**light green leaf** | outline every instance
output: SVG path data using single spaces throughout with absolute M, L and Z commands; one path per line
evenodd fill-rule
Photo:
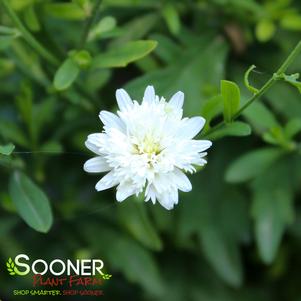
M 91 63 L 92 59 L 91 54 L 86 50 L 82 50 L 78 51 L 74 51 L 73 54 L 71 51 L 71 55 L 70 55 L 74 61 L 80 68 L 85 69 L 89 67 Z
M 37 231 L 45 233 L 49 231 L 53 221 L 51 207 L 48 199 L 44 192 L 24 174 L 20 172 L 14 172 L 10 178 L 9 187 L 9 191 L 12 199 L 16 207 L 17 211 L 26 223 L 31 227 Z
M 157 41 L 147 40 L 141 40 L 137 41 L 132 41 L 113 49 L 108 50 L 106 53 L 100 54 L 95 57 L 92 63 L 92 69 L 99 68 L 125 67 L 130 63 L 139 59 L 149 54 L 157 45 Z
M 146 209 L 145 204 L 139 202 L 135 199 L 131 199 L 127 201 L 122 203 L 118 207 L 119 219 L 123 227 L 127 229 L 132 236 L 145 246 L 153 250 L 162 250 L 162 243 L 160 238 L 148 216 Z
M 268 20 L 261 20 L 263 21 L 259 21 L 256 26 L 255 32 L 257 39 L 261 42 L 266 42 L 270 40 L 274 35 L 276 30 L 276 26 L 275 25 L 272 21 Z
M 34 5 L 27 7 L 24 12 L 24 19 L 27 25 L 30 29 L 31 30 L 35 32 L 40 30 L 40 25 L 38 17 L 36 12 L 35 9 Z
M 244 83 L 247 88 L 250 92 L 254 94 L 258 93 L 259 90 L 256 88 L 250 85 L 249 81 L 249 77 L 250 73 L 257 67 L 255 65 L 251 65 L 245 73 L 244 78 Z
M 10 143 L 6 145 L 0 145 L 0 154 L 8 156 L 11 155 L 11 154 L 15 148 L 15 146 L 11 143 Z
M 20 36 L 21 36 L 21 33 L 15 28 L 14 28 L 3 26 L 0 25 L 0 50 L 9 47 L 14 40 Z
M 79 75 L 80 69 L 78 65 L 74 60 L 73 58 L 67 58 L 62 64 L 56 72 L 55 74 L 54 81 L 53 83 L 56 90 L 61 91 L 66 89 L 69 88 Z
M 254 151 L 249 152 L 243 155 L 233 162 L 231 163 L 226 172 L 225 177 L 226 181 L 233 183 L 237 183 L 244 182 L 250 180 L 254 178 L 265 170 L 283 154 L 282 150 L 278 148 L 261 148 L 263 149 L 258 149 Z
M 229 81 L 225 80 L 221 80 L 221 94 L 223 98 L 224 102 L 224 120 L 229 123 L 232 119 L 232 118 L 239 108 L 240 104 L 240 90 L 236 83 Z
M 163 8 L 162 10 L 162 14 L 167 25 L 169 29 L 172 34 L 178 34 L 180 30 L 181 25 L 180 18 L 178 12 L 175 7 L 175 5 L 171 3 L 167 3 Z
M 281 26 L 282 27 L 289 30 L 293 30 L 300 31 L 301 29 L 301 15 L 293 13 L 289 13 L 284 15 L 280 22 Z
M 222 279 L 229 284 L 236 287 L 240 286 L 242 282 L 242 265 L 240 256 L 239 249 L 235 241 L 228 237 L 219 229 L 212 227 L 205 227 L 201 230 L 201 234 L 202 248 L 205 256 L 215 270 Z
M 226 136 L 247 136 L 251 134 L 251 127 L 246 123 L 238 121 L 236 121 L 225 125 L 211 133 L 205 137 L 212 140 L 216 140 L 222 138 Z
M 106 33 L 113 30 L 116 26 L 116 20 L 114 17 L 110 16 L 107 16 L 103 18 L 90 30 L 88 37 L 88 41 L 92 41 L 102 36 L 102 34 Z
M 293 86 L 297 88 L 300 93 L 301 93 L 301 82 L 299 81 L 298 81 L 300 74 L 298 73 L 290 75 L 283 74 L 283 76 L 282 74 L 284 80 Z
M 43 9 L 44 7 L 45 12 L 53 17 L 68 20 L 82 20 L 86 18 L 87 17 L 86 13 L 80 6 L 75 3 L 70 3 L 64 2 L 66 3 L 48 3 L 44 4 Z

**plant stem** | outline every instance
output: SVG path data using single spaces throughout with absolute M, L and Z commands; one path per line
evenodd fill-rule
M 246 108 L 250 106 L 253 102 L 264 94 L 279 80 L 279 76 L 286 71 L 289 66 L 300 53 L 301 51 L 301 41 L 298 42 L 298 43 L 292 51 L 287 58 L 279 68 L 273 75 L 262 87 L 259 91 L 255 94 L 237 111 L 232 118 L 232 120 L 234 120 L 240 116 Z M 207 136 L 215 131 L 225 125 L 225 121 L 222 121 L 215 126 L 204 135 Z
M 2 3 L 5 10 L 10 17 L 17 28 L 19 29 L 23 36 L 26 41 L 43 57 L 51 63 L 55 65 L 58 65 L 59 63 L 58 59 L 41 44 L 36 39 L 27 29 L 22 23 L 17 15 L 12 8 L 9 1 L 5 0 L 0 0 Z
M 90 29 L 94 22 L 97 16 L 98 11 L 100 7 L 102 0 L 96 0 L 96 2 L 93 8 L 92 14 L 91 15 L 88 19 L 86 23 L 79 43 L 78 49 L 80 49 L 84 48 L 85 45 L 89 35 Z

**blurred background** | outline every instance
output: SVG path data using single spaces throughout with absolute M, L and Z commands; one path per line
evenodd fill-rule
M 193 192 L 180 194 L 180 204 L 172 211 L 133 198 L 117 204 L 114 189 L 98 193 L 93 188 L 100 175 L 89 175 L 83 172 L 83 163 L 93 155 L 84 146 L 87 135 L 103 130 L 97 114 L 102 110 L 116 111 L 115 89 L 124 87 L 134 99 L 140 100 L 146 85 L 153 84 L 158 94 L 167 98 L 179 90 L 185 93 L 184 116 L 203 115 L 208 121 L 205 131 L 221 119 L 220 79 L 234 80 L 240 87 L 242 102 L 252 95 L 244 86 L 244 73 L 253 64 L 258 67 L 248 76 L 252 86 L 259 87 L 271 77 L 301 37 L 301 2 L 291 0 L 200 0 L 170 1 L 148 0 L 81 0 L 67 1 L 35 0 L 0 0 L 0 239 L 0 296 L 3 300 L 30 299 L 12 296 L 13 289 L 32 288 L 32 277 L 9 276 L 4 262 L 22 252 L 33 258 L 53 259 L 100 258 L 104 260 L 106 272 L 113 275 L 103 286 L 105 297 L 63 297 L 67 300 L 92 299 L 117 300 L 217 301 L 300 301 L 301 233 L 300 185 L 301 181 L 300 134 L 301 126 L 301 99 L 299 90 L 286 83 L 278 83 L 244 112 L 240 120 L 253 131 L 222 132 L 212 137 L 214 143 L 208 154 L 208 165 L 190 178 L 193 184 Z M 301 67 L 301 56 L 291 65 L 290 72 L 297 72 Z M 55 297 L 35 297 L 46 301 Z

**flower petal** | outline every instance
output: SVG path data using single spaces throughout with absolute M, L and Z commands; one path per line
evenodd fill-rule
M 133 103 L 130 97 L 127 92 L 123 89 L 117 89 L 116 94 L 116 99 L 119 107 L 121 111 L 126 111 L 132 108 L 133 107 Z
M 175 182 L 179 190 L 183 191 L 184 192 L 188 192 L 192 190 L 192 186 L 191 183 L 188 178 L 183 172 L 178 169 L 175 169 L 173 175 L 174 175 L 173 179 Z
M 85 162 L 84 166 L 84 170 L 87 172 L 92 173 L 105 172 L 111 170 L 111 168 L 108 164 L 104 158 L 99 156 L 99 157 L 92 158 Z
M 105 127 L 111 128 L 115 128 L 121 131 L 125 131 L 125 127 L 123 121 L 116 115 L 110 112 L 106 111 L 101 111 L 99 115 L 100 120 L 101 120 Z
M 169 103 L 171 105 L 176 109 L 178 110 L 182 109 L 182 108 L 184 101 L 184 93 L 180 91 L 179 91 L 173 95 L 170 100 Z
M 93 133 L 95 134 L 90 134 L 87 139 L 85 143 L 86 147 L 90 150 L 96 154 L 100 155 L 100 151 L 99 150 L 101 146 L 101 142 L 104 136 L 104 134 L 102 133 Z
M 157 196 L 157 198 L 159 202 L 162 206 L 168 210 L 170 210 L 174 208 L 174 205 L 178 203 L 178 192 L 177 190 L 174 190 L 167 192 L 163 194 Z
M 147 88 L 145 90 L 142 103 L 146 102 L 147 103 L 151 103 L 155 102 L 156 97 L 154 87 L 152 86 L 147 86 Z
M 97 183 L 95 187 L 97 191 L 100 191 L 105 190 L 117 185 L 118 184 L 118 180 L 114 175 L 114 171 L 112 170 L 107 174 L 99 181 Z
M 205 123 L 205 119 L 201 117 L 194 117 L 187 119 L 183 119 L 181 123 L 182 123 L 182 125 L 179 130 L 180 130 L 178 134 L 178 138 L 183 139 L 191 139 L 197 135 L 201 130 L 203 127 Z
M 123 201 L 130 196 L 134 194 L 135 194 L 135 187 L 130 183 L 126 183 L 128 184 L 120 184 L 117 188 L 116 198 L 118 202 L 122 202 Z
M 212 142 L 208 140 L 192 140 L 192 148 L 198 152 L 202 152 L 206 150 L 212 146 Z

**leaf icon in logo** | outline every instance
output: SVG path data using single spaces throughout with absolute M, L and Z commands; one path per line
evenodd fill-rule
M 7 269 L 10 275 L 14 275 L 16 274 L 14 270 L 15 266 L 15 265 L 12 259 L 10 257 L 6 263 Z
M 14 276 L 15 275 L 21 275 L 21 274 L 16 267 L 14 262 L 10 257 L 6 263 L 7 268 L 7 272 L 8 271 L 10 275 Z

